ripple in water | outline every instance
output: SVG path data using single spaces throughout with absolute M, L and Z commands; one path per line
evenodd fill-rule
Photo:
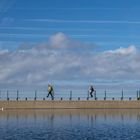
M 3 140 L 36 140 L 34 139 L 41 140 L 82 140 L 92 140 L 90 139 L 99 140 L 134 140 L 140 138 L 140 110 L 95 110 L 89 109 L 91 110 L 66 110 L 25 110 L 19 111 L 21 110 L 6 111 L 0 112 L 0 139 Z

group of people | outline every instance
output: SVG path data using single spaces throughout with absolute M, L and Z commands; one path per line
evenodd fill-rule
M 50 95 L 53 101 L 54 97 L 54 91 L 53 86 L 49 84 L 48 87 L 48 92 L 47 99 L 49 96 Z M 93 97 L 93 93 L 95 90 L 92 85 L 90 86 L 89 87 L 88 92 L 91 98 Z

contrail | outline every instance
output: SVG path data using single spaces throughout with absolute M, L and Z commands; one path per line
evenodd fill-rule
M 126 35 L 122 36 L 116 35 L 115 36 L 107 35 L 88 34 L 68 34 L 68 36 L 76 38 L 107 38 L 122 39 L 140 39 L 140 37 L 138 36 L 124 36 Z M 32 33 L 0 33 L 0 38 L 10 37 L 19 38 L 39 38 L 50 37 L 51 35 L 52 34 L 47 34 L 39 33 L 41 34 L 36 33 L 38 34 Z
M 87 8 L 77 7 L 73 8 L 75 7 L 68 7 L 70 8 L 66 7 L 67 8 L 62 7 L 58 8 L 50 7 L 44 8 L 34 7 L 30 7 L 30 10 L 124 10 L 122 11 L 127 10 L 140 10 L 140 8 L 125 8 L 127 7 L 123 8 L 121 8 L 117 7 L 119 8 L 115 7 L 117 8 L 113 7 L 115 8 L 111 7 L 105 7 L 107 8 L 99 7 L 92 7 L 94 8 L 88 7 Z M 17 8 L 12 8 L 10 9 L 19 10 L 25 10 L 29 8 L 25 7 L 15 7 Z
M 31 22 L 44 22 L 59 23 L 93 23 L 97 24 L 95 23 L 100 24 L 140 24 L 140 21 L 128 21 L 126 20 L 122 21 L 116 20 L 118 21 L 112 20 L 65 20 L 57 19 L 59 20 L 55 19 L 24 19 L 24 21 Z
M 54 28 L 40 27 L 32 27 L 28 26 L 30 27 L 26 27 L 22 26 L 24 27 L 18 26 L 13 26 L 11 27 L 0 27 L 0 30 L 17 30 L 32 31 L 43 31 L 41 30 L 45 31 L 43 30 L 54 31 L 60 31 L 58 32 L 63 31 L 86 31 L 90 32 L 97 31 L 112 31 L 112 29 L 98 29 L 84 28 Z

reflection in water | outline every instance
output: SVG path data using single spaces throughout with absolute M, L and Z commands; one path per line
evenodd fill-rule
M 140 114 L 137 115 L 137 120 L 140 121 Z
M 137 139 L 140 135 L 140 110 L 133 109 L 129 110 L 124 109 L 120 110 L 114 109 L 116 110 L 88 109 L 83 110 L 81 109 L 74 110 L 70 109 L 68 110 L 62 109 L 52 110 L 5 110 L 0 112 L 0 135 L 1 139 L 36 139 L 68 139 L 66 140 L 73 139 L 127 139 Z
M 45 121 L 51 125 L 52 127 L 54 122 L 58 120 L 61 122 L 63 120 L 66 120 L 70 122 L 70 123 L 76 120 L 85 120 L 90 123 L 92 124 L 101 121 L 105 121 L 103 122 L 109 121 L 112 119 L 117 121 L 127 121 L 132 119 L 136 121 L 140 121 L 140 110 L 136 110 L 134 109 L 128 110 L 124 109 L 120 110 L 114 109 L 116 110 L 106 110 L 100 109 L 98 110 L 94 109 L 84 110 L 80 109 L 76 110 L 72 109 L 67 110 L 63 109 L 60 109 L 56 110 L 9 110 L 1 111 L 0 114 L 0 122 L 6 120 L 5 122 L 7 123 L 11 123 L 11 121 L 13 121 L 19 123 L 24 120 L 25 123 L 31 122 L 35 124 L 36 124 L 39 122 L 45 122 Z M 55 122 L 58 124 L 59 124 L 59 122 Z M 62 122 L 66 123 L 64 121 Z
M 46 121 L 48 123 L 53 126 L 53 123 L 57 120 L 59 120 L 61 123 L 61 120 L 69 120 L 70 123 L 76 120 L 85 120 L 92 124 L 96 122 L 103 121 L 105 122 L 110 120 L 112 119 L 121 121 L 125 121 L 133 119 L 133 121 L 140 121 L 140 110 L 116 110 L 118 109 L 112 110 L 90 110 L 75 110 L 69 109 L 71 110 L 66 110 L 62 109 L 64 110 L 7 110 L 0 112 L 0 121 L 6 119 L 5 123 L 9 123 L 12 121 L 21 123 L 20 122 L 24 120 L 26 124 L 26 122 L 31 122 L 35 124 L 39 123 L 37 122 L 42 122 Z M 59 122 L 56 123 L 59 124 Z

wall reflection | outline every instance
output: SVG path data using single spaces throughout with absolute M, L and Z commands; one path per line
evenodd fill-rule
M 136 109 L 130 109 L 132 110 L 126 109 L 119 110 L 117 109 L 113 110 L 113 109 L 106 110 L 100 109 L 83 109 L 67 109 L 69 110 L 62 109 L 44 110 L 46 109 L 42 110 L 5 110 L 0 112 L 0 123 L 7 123 L 16 122 L 17 124 L 22 122 L 24 124 L 31 123 L 35 125 L 35 126 L 40 124 L 45 125 L 51 126 L 51 127 L 55 125 L 61 125 L 65 124 L 66 125 L 70 125 L 75 122 L 76 123 L 81 123 L 81 124 L 85 122 L 91 125 L 93 125 L 97 123 L 105 122 L 113 120 L 117 121 L 122 121 L 120 122 L 128 121 L 128 122 L 133 119 L 133 122 L 138 121 L 140 121 L 140 110 Z

